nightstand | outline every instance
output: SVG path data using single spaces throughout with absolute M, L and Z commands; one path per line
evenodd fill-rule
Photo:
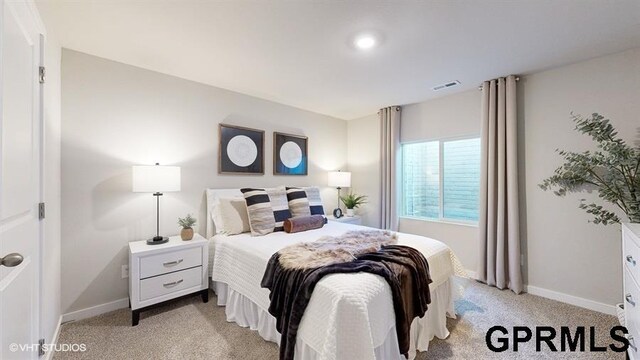
M 328 221 L 333 221 L 358 225 L 361 225 L 362 220 L 361 217 L 356 215 L 351 217 L 347 216 L 344 216 L 340 218 L 336 218 L 330 215 L 328 216 L 327 217 Z
M 184 241 L 178 236 L 170 237 L 167 243 L 156 245 L 149 245 L 144 241 L 129 242 L 129 293 L 132 312 L 132 326 L 137 326 L 141 312 L 147 310 L 153 305 L 193 293 L 200 293 L 204 303 L 208 302 L 208 241 L 196 233 L 191 241 Z

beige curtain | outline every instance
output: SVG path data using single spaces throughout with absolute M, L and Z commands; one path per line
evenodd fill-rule
M 381 129 L 381 212 L 380 225 L 382 229 L 387 229 L 397 231 L 398 227 L 398 204 L 400 197 L 399 193 L 400 189 L 398 172 L 400 164 L 400 130 L 401 108 L 396 106 L 381 109 L 378 114 L 380 119 Z
M 480 236 L 480 252 L 478 280 L 501 289 L 509 288 L 516 293 L 521 293 L 523 289 L 520 258 L 518 187 L 517 154 L 517 119 L 516 96 L 516 76 L 483 82 L 482 90 L 482 142 L 479 232 Z

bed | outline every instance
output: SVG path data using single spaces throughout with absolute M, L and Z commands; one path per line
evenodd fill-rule
M 395 318 L 389 285 L 381 277 L 367 273 L 335 274 L 325 277 L 317 284 L 299 327 L 296 343 L 296 359 L 405 359 L 399 352 L 395 326 Z M 215 233 L 212 217 L 215 196 L 238 196 L 239 190 L 207 189 L 207 236 L 210 240 L 210 268 L 211 285 L 218 297 L 218 305 L 225 306 L 227 321 L 256 330 L 263 339 L 280 344 L 280 335 L 276 330 L 276 319 L 267 312 L 269 305 L 269 290 L 259 287 L 270 255 L 288 245 L 304 241 L 313 241 L 325 235 L 336 236 L 350 230 L 367 228 L 361 226 L 331 221 L 320 229 L 291 234 L 277 232 L 259 237 L 253 237 L 248 233 L 227 236 Z M 399 233 L 398 244 L 414 247 L 422 252 L 428 261 L 433 282 L 430 286 L 432 301 L 424 317 L 414 320 L 411 326 L 411 345 L 408 358 L 413 359 L 417 350 L 428 351 L 429 341 L 436 337 L 443 339 L 449 335 L 446 325 L 446 316 L 455 317 L 453 302 L 459 294 L 459 285 L 455 276 L 465 276 L 462 266 L 450 249 L 441 242 L 421 236 Z

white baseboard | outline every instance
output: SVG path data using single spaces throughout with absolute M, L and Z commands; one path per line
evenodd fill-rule
M 611 315 L 617 315 L 616 309 L 615 305 L 610 305 L 587 299 L 538 287 L 527 285 L 525 288 L 525 292 L 531 294 L 558 301 L 591 310 Z
M 62 314 L 59 318 L 57 326 L 55 331 L 51 340 L 47 341 L 48 344 L 57 344 L 61 327 L 61 325 L 63 321 L 63 317 Z M 44 360 L 48 360 L 52 359 L 54 351 L 51 351 L 54 349 L 51 349 L 43 355 L 42 359 Z
M 587 299 L 559 292 L 534 286 L 526 285 L 524 287 L 524 292 L 534 295 L 554 300 L 572 305 L 599 312 L 611 315 L 617 315 L 617 313 L 615 305 L 610 305 Z M 476 272 L 468 269 L 465 269 L 470 278 L 477 279 Z
M 75 321 L 96 316 L 102 314 L 112 311 L 120 309 L 129 307 L 129 298 L 124 298 L 107 303 L 98 305 L 84 309 L 79 310 L 64 314 L 62 317 L 62 324 L 70 321 Z

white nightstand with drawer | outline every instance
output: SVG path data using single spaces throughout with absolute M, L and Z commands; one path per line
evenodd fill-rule
M 200 293 L 204 302 L 208 302 L 208 241 L 196 233 L 191 241 L 184 241 L 178 236 L 170 237 L 168 242 L 160 245 L 149 245 L 144 241 L 129 242 L 129 293 L 132 312 L 132 326 L 138 325 L 140 312 L 144 311 L 153 305 L 182 296 L 194 293 Z
M 357 215 L 353 216 L 346 216 L 346 215 L 340 218 L 335 218 L 334 216 L 330 215 L 326 217 L 328 221 L 333 221 L 358 225 L 361 225 L 362 220 L 360 216 Z

